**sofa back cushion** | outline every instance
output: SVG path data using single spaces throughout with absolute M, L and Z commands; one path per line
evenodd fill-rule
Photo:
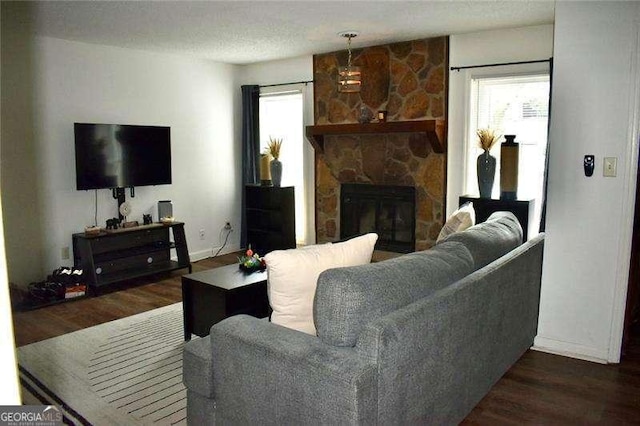
M 405 255 L 373 264 L 343 268 L 330 269 L 321 273 L 318 280 L 313 310 L 317 334 L 325 343 L 336 346 L 354 346 L 363 327 L 370 321 L 409 304 L 462 278 L 474 270 L 474 261 L 469 251 L 462 243 L 448 241 L 429 250 Z
M 268 274 L 268 297 L 272 310 L 271 321 L 276 324 L 314 335 L 316 334 L 313 318 L 313 302 L 318 275 L 323 271 L 329 268 L 358 265 L 369 263 L 378 237 L 374 232 L 342 242 L 308 246 L 298 249 L 280 250 L 272 251 L 265 256 Z
M 488 218 L 486 222 L 480 223 L 469 228 L 462 232 L 455 233 L 450 235 L 438 244 L 446 242 L 459 242 L 465 245 L 468 249 L 473 257 L 475 265 L 475 269 L 480 269 L 495 260 L 522 244 L 523 234 L 522 229 L 516 217 L 511 212 L 495 212 Z

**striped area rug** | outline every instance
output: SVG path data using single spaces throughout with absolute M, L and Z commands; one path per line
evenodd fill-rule
M 172 305 L 18 348 L 21 381 L 24 387 L 44 403 L 50 403 L 62 407 L 68 420 L 77 424 L 108 425 L 186 425 L 186 391 L 182 383 L 182 351 L 183 343 L 182 303 Z

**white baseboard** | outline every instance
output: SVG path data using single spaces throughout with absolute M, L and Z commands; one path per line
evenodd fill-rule
M 219 249 L 219 247 L 215 247 L 212 249 L 207 249 L 195 252 L 189 252 L 190 261 L 193 262 L 199 261 L 204 259 L 211 258 Z M 221 255 L 236 252 L 240 250 L 238 246 L 228 246 L 222 250 L 218 255 Z M 172 260 L 177 260 L 177 256 L 172 256 Z
M 208 250 L 197 251 L 199 252 L 193 252 L 189 253 L 189 255 L 191 262 L 194 262 L 208 258 L 212 256 L 212 251 L 207 249 Z
M 240 251 L 240 247 L 237 245 L 229 245 L 224 248 L 218 254 L 218 255 L 222 255 Z M 221 248 L 219 247 L 214 247 L 211 252 L 212 253 L 208 256 L 211 257 L 218 252 L 217 251 Z
M 572 343 L 538 336 L 536 336 L 534 340 L 534 345 L 531 349 L 542 352 L 569 357 L 602 364 L 608 364 L 608 354 L 606 350 L 594 348 Z

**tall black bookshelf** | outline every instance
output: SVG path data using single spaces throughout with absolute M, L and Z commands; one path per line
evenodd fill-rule
M 274 250 L 296 248 L 295 231 L 295 202 L 294 187 L 245 186 L 245 209 L 247 232 L 247 243 L 257 252 L 262 255 Z

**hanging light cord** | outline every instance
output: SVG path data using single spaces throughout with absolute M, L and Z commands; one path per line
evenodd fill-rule
M 351 40 L 352 36 L 350 35 L 348 35 L 348 67 L 351 67 L 352 58 L 351 45 Z

